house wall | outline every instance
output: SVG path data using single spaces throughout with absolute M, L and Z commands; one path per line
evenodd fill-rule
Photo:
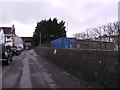
M 5 45 L 8 46 L 8 45 L 13 46 L 12 38 L 12 34 L 5 34 Z
M 14 32 L 15 35 L 15 27 L 13 31 L 12 30 L 11 32 L 12 27 L 0 27 L 4 32 L 5 36 L 5 45 L 8 45 L 13 46 L 14 45 L 14 41 L 13 32 Z
M 8 46 L 8 45 L 12 46 L 13 45 L 12 41 L 12 37 L 8 36 L 6 36 L 5 39 L 5 45 Z
M 5 35 L 2 29 L 0 32 L 0 44 L 5 44 Z

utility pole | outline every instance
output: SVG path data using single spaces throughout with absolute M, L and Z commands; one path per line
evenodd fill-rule
M 118 2 L 118 50 L 120 54 L 120 2 Z
M 67 24 L 67 32 L 68 30 L 68 22 Z
M 120 21 L 118 21 L 118 50 L 120 54 Z

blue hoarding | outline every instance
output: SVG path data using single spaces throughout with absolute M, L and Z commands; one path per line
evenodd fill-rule
M 64 37 L 66 38 L 59 38 L 55 40 L 52 40 L 51 43 L 51 47 L 56 48 L 75 48 L 76 46 L 76 39 L 74 38 L 68 38 Z

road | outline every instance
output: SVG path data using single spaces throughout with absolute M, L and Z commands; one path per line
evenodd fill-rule
M 9 64 L 11 65 L 3 65 L 2 68 L 2 87 L 5 88 L 87 88 L 88 86 L 87 84 L 80 80 L 76 78 L 70 74 L 59 67 L 58 67 L 42 57 L 37 55 L 35 51 L 33 50 L 24 50 L 20 55 L 16 56 L 13 57 L 13 61 Z

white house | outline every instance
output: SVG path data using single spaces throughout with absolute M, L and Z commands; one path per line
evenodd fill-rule
M 0 44 L 5 44 L 5 36 L 4 32 L 2 28 L 0 28 Z
M 14 45 L 14 41 L 15 31 L 14 25 L 11 27 L 0 27 L 3 31 L 5 35 L 5 45 L 7 46 L 8 45 L 13 46 Z

